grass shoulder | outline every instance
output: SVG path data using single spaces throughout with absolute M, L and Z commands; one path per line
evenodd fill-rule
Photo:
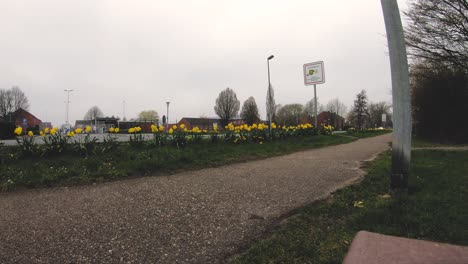
M 341 263 L 355 234 L 360 230 L 365 230 L 384 234 L 464 245 L 468 245 L 468 231 L 465 226 L 468 221 L 468 212 L 465 207 L 468 196 L 468 151 L 449 152 L 445 151 L 413 150 L 412 163 L 408 193 L 398 195 L 389 191 L 389 180 L 391 157 L 390 153 L 385 153 L 367 167 L 368 173 L 360 184 L 347 187 L 337 191 L 329 199 L 317 202 L 299 209 L 297 214 L 275 229 L 269 237 L 253 243 L 246 252 L 231 259 L 235 263 Z
M 351 142 L 355 139 L 333 136 L 306 136 L 290 138 L 284 141 L 274 141 L 263 144 L 246 143 L 238 144 L 219 142 L 214 144 L 207 141 L 203 141 L 197 144 L 193 144 L 181 149 L 171 146 L 155 147 L 148 144 L 142 144 L 138 146 L 134 146 L 124 143 L 112 149 L 93 154 L 86 157 L 80 156 L 75 153 L 64 153 L 54 156 L 28 158 L 20 157 L 17 147 L 2 147 L 0 170 L 0 189 L 5 190 L 75 184 L 106 181 L 138 176 L 155 175 L 165 175 L 183 171 L 194 170 L 259 159 L 291 153 L 297 151 Z

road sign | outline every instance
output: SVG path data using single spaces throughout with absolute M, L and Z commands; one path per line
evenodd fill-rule
M 386 122 L 386 119 L 387 115 L 386 114 L 382 114 L 382 122 Z
M 307 85 L 322 84 L 325 82 L 324 63 L 323 61 L 317 61 L 319 62 L 308 63 L 303 65 L 304 73 L 304 84 Z

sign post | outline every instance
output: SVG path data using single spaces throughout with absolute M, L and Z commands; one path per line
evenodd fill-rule
M 393 108 L 393 131 L 392 154 L 392 164 L 391 187 L 394 188 L 406 189 L 408 185 L 408 180 L 411 156 L 411 134 L 412 130 L 411 111 L 411 99 L 409 86 L 409 74 L 407 56 L 404 35 L 397 0 L 381 0 L 381 2 L 386 30 L 390 59 L 392 86 Z
M 317 110 L 317 104 L 316 85 L 325 83 L 325 80 L 324 65 L 323 61 L 317 61 L 319 62 L 314 62 L 305 64 L 303 65 L 304 77 L 304 83 L 306 86 L 310 85 L 314 85 L 314 112 L 315 116 L 314 121 L 314 126 L 316 129 L 318 125 L 317 122 L 318 117 Z

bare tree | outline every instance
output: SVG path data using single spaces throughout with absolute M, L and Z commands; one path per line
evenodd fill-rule
M 104 115 L 100 108 L 96 106 L 92 106 L 87 112 L 84 117 L 84 120 L 93 120 L 100 117 L 104 117 Z
M 468 2 L 465 0 L 413 0 L 410 5 L 408 11 L 404 13 L 408 21 L 408 25 L 405 30 L 405 36 L 409 54 L 416 58 L 427 60 L 432 63 L 448 65 L 468 70 Z
M 387 117 L 387 120 L 390 121 L 391 117 L 391 112 L 390 110 L 391 108 L 389 104 L 385 102 L 379 102 L 375 103 L 370 103 L 368 108 L 369 118 L 370 124 L 377 127 L 382 125 L 382 116 L 384 113 Z
M 277 121 L 280 125 L 284 125 L 288 126 L 293 125 L 297 125 L 301 122 L 301 118 L 303 117 L 304 110 L 304 106 L 301 104 L 287 104 L 280 108 L 277 113 Z
M 304 107 L 304 113 L 307 117 L 311 118 L 315 117 L 315 101 L 313 97 L 312 99 L 307 102 Z M 318 97 L 317 100 L 317 109 L 318 115 L 323 109 L 323 107 L 318 100 Z
M 278 109 L 277 108 L 274 97 L 274 90 L 271 84 L 270 84 L 267 91 L 266 104 L 267 120 L 272 122 L 275 120 L 275 116 Z M 271 117 L 271 121 L 270 119 Z
M 337 98 L 331 100 L 327 103 L 326 110 L 332 112 L 330 113 L 334 113 L 339 116 L 345 116 L 347 109 L 346 105 L 343 103 Z
M 260 119 L 260 117 L 257 105 L 254 98 L 251 95 L 244 103 L 240 114 L 241 117 L 247 124 L 251 125 L 254 123 L 258 122 Z
M 29 103 L 28 99 L 22 90 L 17 86 L 13 86 L 11 89 L 7 90 L 4 89 L 0 90 L 0 116 L 5 116 L 11 112 L 13 112 L 21 108 L 25 110 L 29 110 Z
M 230 120 L 237 116 L 240 106 L 240 102 L 237 97 L 234 91 L 228 87 L 220 93 L 217 99 L 216 98 L 216 103 L 214 109 L 216 114 L 220 117 L 221 121 L 221 125 L 224 127 L 228 124 Z

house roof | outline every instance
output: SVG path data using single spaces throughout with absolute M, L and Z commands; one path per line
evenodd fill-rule
M 32 117 L 36 119 L 41 122 L 42 122 L 41 120 L 26 110 L 22 108 L 20 108 L 18 109 L 12 113 L 9 113 L 14 115 L 12 116 L 15 116 L 19 114 L 24 113 L 31 116 Z

